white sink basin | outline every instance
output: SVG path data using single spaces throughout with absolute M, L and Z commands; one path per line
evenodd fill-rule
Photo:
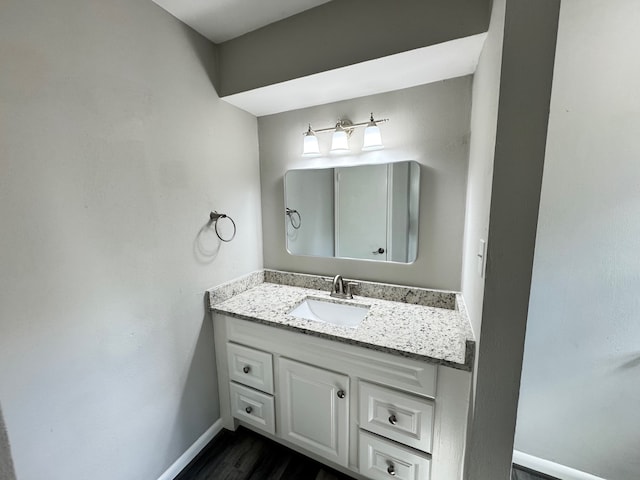
M 311 298 L 306 298 L 302 303 L 289 312 L 290 315 L 307 320 L 322 322 L 344 327 L 352 328 L 356 328 L 365 317 L 369 310 L 369 306 L 363 305 L 362 306 L 342 303 L 337 303 Z

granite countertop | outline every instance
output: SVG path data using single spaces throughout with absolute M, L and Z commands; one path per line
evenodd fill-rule
M 474 339 L 462 297 L 459 293 L 439 291 L 370 282 L 360 282 L 354 291 L 368 296 L 354 294 L 353 300 L 338 300 L 339 303 L 370 306 L 368 314 L 356 328 L 350 328 L 298 318 L 287 314 L 308 297 L 330 301 L 335 301 L 329 294 L 330 281 L 325 277 L 268 270 L 263 270 L 209 290 L 210 305 L 214 312 L 321 337 L 469 371 L 473 365 Z

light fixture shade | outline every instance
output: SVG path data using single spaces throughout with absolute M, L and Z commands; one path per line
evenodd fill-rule
M 362 150 L 375 150 L 384 148 L 381 136 L 380 129 L 374 121 L 371 121 L 365 129 L 364 134 L 364 138 Z
M 334 132 L 332 137 L 332 141 L 331 152 L 345 152 L 349 150 L 348 139 L 347 133 L 342 126 L 338 124 Z
M 321 154 L 319 148 L 318 140 L 314 132 L 312 131 L 310 125 L 308 131 L 304 134 L 303 152 L 303 156 L 313 156 Z

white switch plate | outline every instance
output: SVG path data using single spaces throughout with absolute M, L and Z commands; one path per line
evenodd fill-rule
M 477 264 L 478 269 L 478 273 L 481 278 L 484 278 L 486 262 L 486 241 L 480 238 L 478 251 L 477 256 L 478 263 Z

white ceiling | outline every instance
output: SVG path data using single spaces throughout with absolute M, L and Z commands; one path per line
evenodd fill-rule
M 195 30 L 215 43 L 220 43 L 325 3 L 331 0 L 152 0 L 158 5 Z

